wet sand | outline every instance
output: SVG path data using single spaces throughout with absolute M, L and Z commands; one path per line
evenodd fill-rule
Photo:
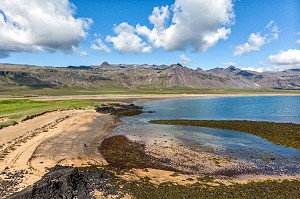
M 145 144 L 145 155 L 153 157 L 152 159 L 158 160 L 160 164 L 166 167 L 170 167 L 172 169 L 158 169 L 154 165 L 146 169 L 136 169 L 143 166 L 138 164 L 145 162 L 143 160 L 140 162 L 139 158 L 135 160 L 136 167 L 130 170 L 124 175 L 120 175 L 121 178 L 132 181 L 141 179 L 139 178 L 149 177 L 151 182 L 155 184 L 160 184 L 166 182 L 170 182 L 181 185 L 192 184 L 199 181 L 199 179 L 208 177 L 214 179 L 210 181 L 212 184 L 219 185 L 219 183 L 227 185 L 231 185 L 235 183 L 245 184 L 251 182 L 259 182 L 267 180 L 300 180 L 300 174 L 292 175 L 280 175 L 276 174 L 272 175 L 268 175 L 259 173 L 255 173 L 257 166 L 250 161 L 230 158 L 215 154 L 212 152 L 194 150 L 176 141 L 171 141 L 163 137 L 153 142 L 144 143 L 130 137 L 133 141 L 141 144 Z M 122 154 L 122 160 L 126 159 L 126 156 L 130 157 L 130 155 Z M 128 149 L 128 153 L 135 149 Z

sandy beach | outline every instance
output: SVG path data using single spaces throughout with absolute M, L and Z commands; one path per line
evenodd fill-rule
M 8 179 L 15 182 L 7 191 L 11 192 L 15 192 L 28 186 L 39 180 L 47 171 L 47 169 L 53 167 L 58 164 L 61 165 L 78 166 L 103 165 L 106 163 L 97 150 L 99 143 L 111 130 L 118 122 L 114 117 L 107 115 L 100 114 L 93 110 L 70 110 L 68 111 L 55 111 L 9 127 L 0 130 L 0 144 L 1 148 L 0 150 L 1 158 L 0 171 L 2 179 Z

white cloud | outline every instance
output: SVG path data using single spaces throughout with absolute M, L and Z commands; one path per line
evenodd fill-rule
M 123 22 L 114 29 L 117 36 L 107 36 L 107 41 L 113 42 L 116 49 L 122 52 L 133 52 L 137 53 L 142 52 L 148 52 L 161 47 L 168 51 L 191 49 L 198 52 L 202 52 L 215 45 L 221 39 L 225 40 L 231 32 L 230 27 L 234 22 L 235 17 L 234 13 L 232 0 L 175 0 L 174 5 L 170 6 L 155 7 L 152 13 L 149 17 L 149 21 L 153 26 L 152 30 L 146 26 L 136 25 L 135 27 Z M 132 41 L 134 41 L 134 46 Z
M 86 56 L 89 54 L 85 51 L 83 51 L 78 47 L 74 47 L 73 45 L 72 50 L 73 52 L 79 54 L 81 56 Z
M 80 51 L 79 55 L 80 53 L 80 56 L 87 56 L 89 54 L 85 51 Z
M 228 35 L 231 34 L 231 30 L 223 27 L 223 28 L 218 29 L 217 32 L 211 33 L 206 34 L 203 38 L 203 40 L 206 42 L 202 45 L 201 50 L 201 51 L 205 51 L 209 48 L 215 46 L 220 39 L 226 40 L 227 38 L 228 40 Z
M 279 29 L 275 22 L 274 21 L 270 21 L 268 25 L 265 28 L 264 33 L 262 36 L 260 32 L 258 33 L 251 33 L 248 39 L 248 42 L 238 45 L 233 53 L 234 56 L 241 56 L 247 54 L 248 52 L 255 51 L 259 51 L 261 47 L 273 41 L 273 40 L 277 40 L 279 36 Z
M 245 70 L 257 72 L 261 73 L 267 70 L 268 69 L 263 68 L 259 68 L 249 67 L 244 67 L 246 68 L 242 68 L 242 70 Z
M 76 7 L 67 0 L 53 0 L 49 1 L 31 0 L 3 0 L 0 5 L 0 57 L 7 57 L 12 52 L 28 52 L 53 51 L 60 50 L 65 52 L 69 52 L 79 47 L 80 40 L 88 35 L 87 31 L 92 23 L 92 20 L 88 18 L 74 18 Z
M 185 55 L 186 54 L 181 54 L 180 56 L 179 54 L 180 62 L 180 63 L 185 64 L 186 64 L 192 60 Z
M 260 68 L 249 67 L 243 68 L 243 70 L 247 70 L 259 72 L 276 71 L 281 71 L 291 69 L 300 68 L 300 50 L 294 49 L 290 49 L 286 51 L 280 51 L 276 54 L 274 55 L 270 55 L 268 58 L 270 65 L 266 67 L 258 67 Z M 262 63 L 261 66 L 266 63 Z
M 241 56 L 251 51 L 259 51 L 261 46 L 262 47 L 265 43 L 265 39 L 259 34 L 261 33 L 254 34 L 256 33 L 251 33 L 248 40 L 249 41 L 244 44 L 241 44 L 237 46 L 234 52 L 234 56 Z
M 232 66 L 236 66 L 240 64 L 233 62 L 223 62 L 222 65 L 227 67 Z
M 272 64 L 272 68 L 276 69 L 277 70 L 284 70 L 294 68 L 300 68 L 300 50 L 296 49 L 290 49 L 286 51 L 280 51 L 278 54 L 274 55 L 270 55 L 268 59 L 271 64 Z
M 109 36 L 109 34 L 106 38 L 107 43 L 108 42 L 112 42 L 114 45 L 115 49 L 123 53 L 137 53 L 144 52 L 144 53 L 152 51 L 152 47 L 148 45 L 137 35 L 136 36 L 136 31 L 134 27 L 125 22 L 123 22 L 114 28 L 114 32 L 118 35 L 115 37 Z
M 166 20 L 170 18 L 169 6 L 162 6 L 161 8 L 157 7 L 154 8 L 152 13 L 149 17 L 148 20 L 149 18 L 150 23 L 154 25 L 156 29 L 160 30 L 161 28 L 162 30 L 164 29 Z
M 103 51 L 107 53 L 110 53 L 111 51 L 111 50 L 108 46 L 103 43 L 102 39 L 99 38 L 97 39 L 93 42 L 96 42 L 91 45 L 91 49 L 99 51 Z

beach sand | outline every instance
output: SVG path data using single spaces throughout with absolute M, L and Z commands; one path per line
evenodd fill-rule
M 119 122 L 113 116 L 100 114 L 93 110 L 69 110 L 67 111 L 55 111 L 9 127 L 0 130 L 0 144 L 2 147 L 0 150 L 1 157 L 0 164 L 0 178 L 15 181 L 16 184 L 7 191 L 14 192 L 18 191 L 36 182 L 46 173 L 48 168 L 54 167 L 56 165 L 77 166 L 102 165 L 106 164 L 106 162 L 99 153 L 97 148 L 102 140 Z

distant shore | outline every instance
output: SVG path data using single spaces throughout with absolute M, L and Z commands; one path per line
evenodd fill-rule
M 241 97 L 264 96 L 300 96 L 300 94 L 290 93 L 269 93 L 254 94 L 248 93 L 246 94 L 127 94 L 123 95 L 115 94 L 88 95 L 66 95 L 50 96 L 52 95 L 46 96 L 44 95 L 32 97 L 10 96 L 1 96 L 0 94 L 0 99 L 29 99 L 37 101 L 48 101 L 69 100 L 91 100 L 105 102 L 122 102 L 126 103 L 137 102 L 144 102 L 160 100 L 173 99 L 196 98 L 200 98 L 223 97 Z

